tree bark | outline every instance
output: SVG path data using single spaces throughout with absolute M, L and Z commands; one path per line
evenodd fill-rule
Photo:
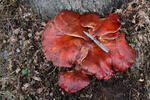
M 31 7 L 35 13 L 39 16 L 39 15 L 43 17 L 41 18 L 48 19 L 55 16 L 60 10 L 65 9 L 76 11 L 80 13 L 81 14 L 85 12 L 96 12 L 100 14 L 102 16 L 104 16 L 112 12 L 117 8 L 119 7 L 124 3 L 128 2 L 130 0 L 28 0 Z

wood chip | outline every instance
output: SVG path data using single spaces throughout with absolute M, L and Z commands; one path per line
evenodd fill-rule
M 37 81 L 42 81 L 40 77 L 33 76 L 32 78 Z

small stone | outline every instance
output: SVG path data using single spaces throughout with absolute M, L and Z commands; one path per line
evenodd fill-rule
M 17 47 L 16 52 L 19 53 L 20 51 L 19 47 L 18 49 Z
M 4 40 L 3 39 L 3 43 L 6 43 L 8 41 Z
M 28 35 L 29 38 L 33 36 L 32 35 L 30 32 Z
M 53 95 L 52 91 L 49 95 L 52 97 Z

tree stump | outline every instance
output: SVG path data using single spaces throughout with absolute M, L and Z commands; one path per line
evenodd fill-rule
M 39 15 L 42 16 L 43 19 L 48 19 L 53 17 L 57 15 L 60 10 L 65 9 L 76 11 L 80 13 L 81 14 L 85 12 L 96 12 L 98 13 L 102 16 L 104 16 L 112 12 L 119 7 L 124 3 L 128 2 L 130 0 L 28 0 L 31 7 L 35 13 L 39 16 Z

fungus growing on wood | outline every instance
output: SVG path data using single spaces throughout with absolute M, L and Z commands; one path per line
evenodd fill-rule
M 58 84 L 61 88 L 67 92 L 72 93 L 76 92 L 87 86 L 90 82 L 90 80 L 89 76 L 94 75 L 99 79 L 107 79 L 111 78 L 111 77 L 115 71 L 119 72 L 123 72 L 127 70 L 130 65 L 131 64 L 135 61 L 136 55 L 135 51 L 130 47 L 125 39 L 124 33 L 122 32 L 118 32 L 118 31 L 121 26 L 120 20 L 120 16 L 114 13 L 113 13 L 109 15 L 105 17 L 107 18 L 101 18 L 97 15 L 99 14 L 91 13 L 86 13 L 80 16 L 77 12 L 65 10 L 62 10 L 57 16 L 49 21 L 44 30 L 42 36 L 42 49 L 47 59 L 47 60 L 52 61 L 54 65 L 62 67 L 71 67 L 75 64 L 75 68 L 71 71 L 69 71 L 61 72 L 58 78 Z

